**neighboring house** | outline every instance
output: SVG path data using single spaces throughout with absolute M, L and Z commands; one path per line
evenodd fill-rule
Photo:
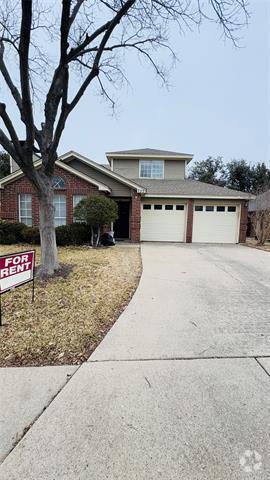
M 248 194 L 192 180 L 186 179 L 186 168 L 193 156 L 189 154 L 151 149 L 141 149 L 107 153 L 108 165 L 101 165 L 73 151 L 60 156 L 56 163 L 54 182 L 55 194 L 55 226 L 73 222 L 73 207 L 87 194 L 103 194 L 114 198 L 119 208 L 119 218 L 113 226 L 116 238 L 127 239 L 134 241 L 158 241 L 224 243 L 245 242 L 247 223 Z M 1 209 L 1 218 L 11 220 L 19 220 L 29 225 L 38 225 L 39 217 L 37 197 L 30 183 L 13 162 L 11 174 L 0 181 Z M 35 162 L 36 168 L 40 168 L 41 160 Z
M 247 234 L 251 237 L 255 237 L 254 221 L 256 217 L 256 213 L 257 211 L 266 210 L 270 210 L 270 190 L 267 191 L 259 195 L 254 199 L 250 200 L 249 204 L 248 213 L 249 211 L 248 218 L 248 229 Z

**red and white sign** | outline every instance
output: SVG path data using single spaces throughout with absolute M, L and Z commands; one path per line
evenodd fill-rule
M 0 256 L 0 294 L 18 286 L 33 280 L 34 276 L 35 252 L 34 250 L 30 251 L 20 252 L 16 253 L 2 256 Z

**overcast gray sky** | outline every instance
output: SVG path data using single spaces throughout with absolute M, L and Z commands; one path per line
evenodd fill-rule
M 188 32 L 181 37 L 177 31 L 172 33 L 172 45 L 180 60 L 172 72 L 170 78 L 171 86 L 169 90 L 161 87 L 151 68 L 147 65 L 138 61 L 136 56 L 129 57 L 125 70 L 131 86 L 118 91 L 116 96 L 118 100 L 116 116 L 112 116 L 109 106 L 90 88 L 75 111 L 70 118 L 59 149 L 59 154 L 72 149 L 84 154 L 101 163 L 105 161 L 105 151 L 147 147 L 166 149 L 195 154 L 195 160 L 203 159 L 210 155 L 222 155 L 226 161 L 232 158 L 244 158 L 251 162 L 264 161 L 270 166 L 270 124 L 269 120 L 270 102 L 270 0 L 251 0 L 250 9 L 252 13 L 249 26 L 241 32 L 242 37 L 241 48 L 235 48 L 231 43 L 220 38 L 221 31 L 216 26 L 205 22 L 200 31 Z

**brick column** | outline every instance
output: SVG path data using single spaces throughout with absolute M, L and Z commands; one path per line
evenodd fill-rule
M 131 241 L 135 242 L 139 242 L 140 240 L 140 235 L 141 213 L 141 196 L 136 191 L 132 191 L 131 212 L 131 229 L 130 233 Z
M 249 202 L 245 201 L 241 203 L 240 223 L 239 238 L 239 243 L 245 243 L 246 239 L 247 228 L 248 216 L 248 203 Z
M 187 203 L 187 218 L 186 237 L 186 243 L 192 243 L 193 222 L 193 213 L 194 201 L 193 199 L 189 199 Z
M 32 194 L 32 222 L 33 226 L 39 226 L 39 202 L 38 197 L 35 193 L 33 196 Z

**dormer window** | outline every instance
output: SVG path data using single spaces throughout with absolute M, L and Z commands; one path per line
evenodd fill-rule
M 61 177 L 57 176 L 53 176 L 52 183 L 52 187 L 55 189 L 64 189 L 65 187 L 65 182 Z
M 162 160 L 140 160 L 139 165 L 139 177 L 142 178 L 159 179 L 163 179 L 164 177 L 164 161 Z

